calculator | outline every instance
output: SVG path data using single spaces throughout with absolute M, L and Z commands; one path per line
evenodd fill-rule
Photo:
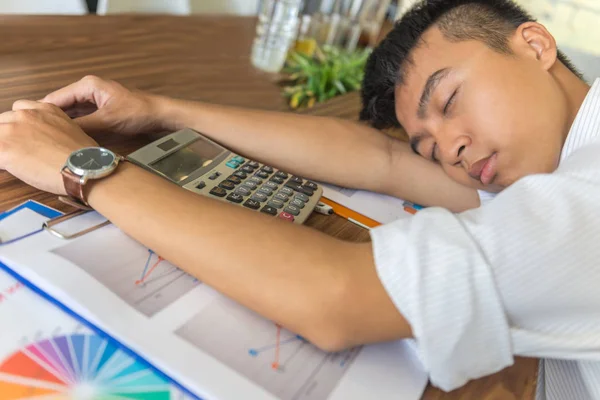
M 288 173 L 236 154 L 194 130 L 187 128 L 168 135 L 130 154 L 126 158 L 130 161 L 190 191 L 259 212 L 272 217 L 299 224 L 303 224 L 314 209 L 322 194 L 322 187 L 316 183 Z

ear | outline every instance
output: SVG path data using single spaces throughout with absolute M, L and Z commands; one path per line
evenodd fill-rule
M 527 22 L 520 25 L 515 33 L 514 37 L 517 50 L 527 56 L 533 57 L 541 63 L 542 68 L 548 70 L 557 62 L 557 47 L 555 39 L 547 30 L 544 26 L 536 22 Z

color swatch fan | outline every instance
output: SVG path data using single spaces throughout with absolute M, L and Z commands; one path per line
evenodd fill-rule
M 7 400 L 28 398 L 45 399 L 99 400 L 122 399 L 167 400 L 171 398 L 169 383 L 146 364 L 132 357 L 102 337 L 92 334 L 74 334 L 40 341 L 36 343 L 28 345 L 10 356 L 0 366 L 0 399 Z

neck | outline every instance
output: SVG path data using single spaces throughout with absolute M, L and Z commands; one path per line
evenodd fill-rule
M 563 144 L 566 139 L 585 98 L 591 88 L 587 83 L 580 79 L 561 63 L 557 61 L 556 69 L 553 73 L 557 83 L 563 93 L 566 104 L 567 116 L 565 123 L 563 138 Z

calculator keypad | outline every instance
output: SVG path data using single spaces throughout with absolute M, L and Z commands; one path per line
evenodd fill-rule
M 202 192 L 240 206 L 291 222 L 303 223 L 306 218 L 312 211 L 317 199 L 311 199 L 316 192 L 320 198 L 321 190 L 317 184 L 299 177 L 257 162 L 233 155 L 206 174 L 186 187 L 197 192 Z

